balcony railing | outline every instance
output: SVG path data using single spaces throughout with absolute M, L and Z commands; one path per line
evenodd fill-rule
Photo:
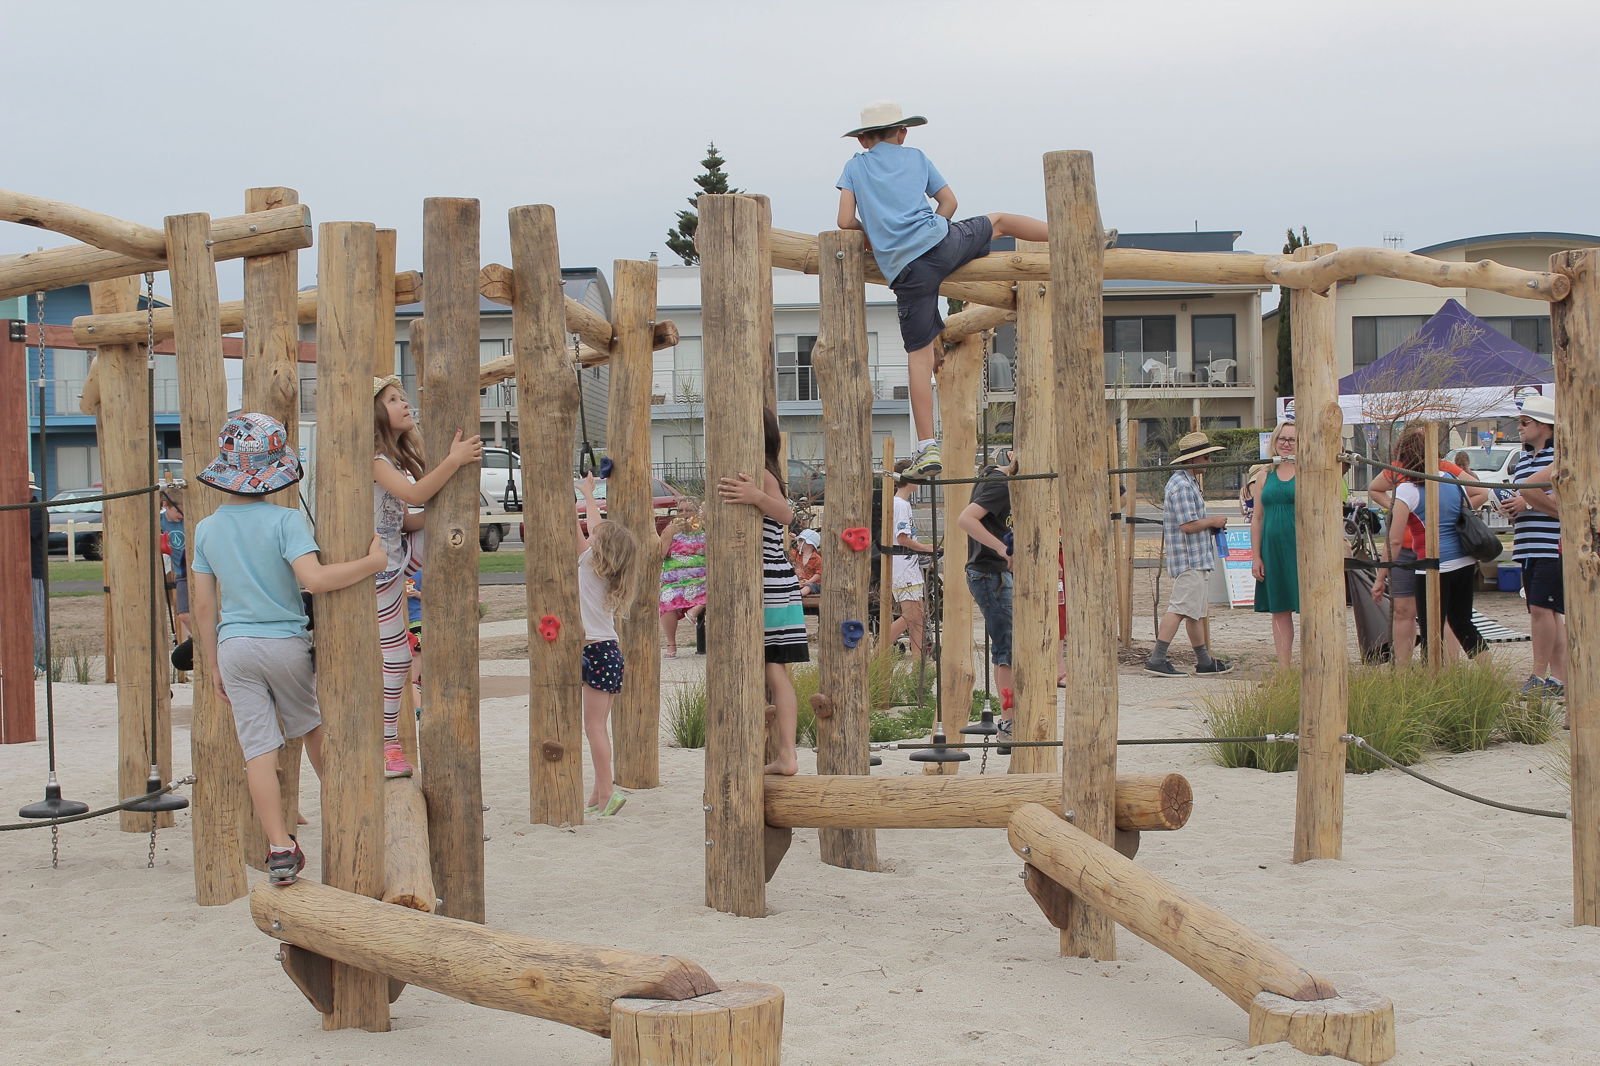
M 652 378 L 652 402 L 656 405 L 679 404 L 700 405 L 704 403 L 704 380 L 702 372 L 657 370 Z M 810 366 L 781 366 L 776 369 L 776 394 L 779 402 L 817 402 L 820 398 L 820 388 L 815 368 Z M 878 400 L 907 399 L 909 375 L 903 367 L 883 366 L 875 369 L 871 377 L 874 398 Z
M 1106 387 L 1112 389 L 1170 388 L 1189 387 L 1238 387 L 1251 385 L 1248 365 L 1240 362 L 1237 357 L 1192 357 L 1189 353 L 1173 352 L 1105 352 L 1104 357 Z

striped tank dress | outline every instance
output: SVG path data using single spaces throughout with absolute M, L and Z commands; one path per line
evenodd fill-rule
M 769 663 L 799 663 L 809 661 L 808 641 L 798 581 L 782 543 L 782 525 L 769 517 L 763 516 L 762 537 L 763 571 L 763 602 L 765 661 Z

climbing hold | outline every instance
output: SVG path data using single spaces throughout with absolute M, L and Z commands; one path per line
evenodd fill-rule
M 614 468 L 613 460 L 608 457 L 600 459 L 598 466 L 597 477 L 602 480 L 607 479 L 610 475 Z
M 843 529 L 840 535 L 843 542 L 854 551 L 863 551 L 870 545 L 870 530 L 866 527 L 851 527 Z
M 558 761 L 564 756 L 564 749 L 563 745 L 555 741 L 544 741 L 541 746 L 541 750 L 545 760 L 553 762 Z
M 832 717 L 835 709 L 832 698 L 822 693 L 816 693 L 810 696 L 810 704 L 817 718 L 824 719 Z
M 1012 689 L 1008 688 L 1001 688 L 1001 694 L 1002 700 L 1001 704 L 1002 710 L 1011 710 L 1014 705 L 1014 694 Z
M 1006 553 L 1009 557 L 1014 554 L 1014 531 L 1007 531 L 1002 540 L 1006 548 Z
M 765 724 L 769 727 L 776 721 L 777 713 L 777 707 L 769 704 L 764 707 L 764 718 Z
M 844 644 L 847 648 L 855 648 L 865 634 L 865 627 L 863 623 L 857 620 L 846 620 L 841 623 L 841 633 Z
M 555 615 L 545 615 L 540 620 L 538 628 L 539 634 L 548 642 L 552 643 L 558 638 L 561 626 L 560 620 Z

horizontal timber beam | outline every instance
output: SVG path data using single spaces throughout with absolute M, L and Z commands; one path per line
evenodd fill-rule
M 0 299 L 166 269 L 166 255 L 133 256 L 84 244 L 0 257 Z M 266 211 L 212 220 L 208 247 L 214 260 L 219 262 L 252 256 L 272 254 L 311 247 L 313 240 L 308 206 L 291 205 Z
M 72 321 L 73 336 L 78 343 L 85 345 L 129 344 L 146 341 L 146 312 L 141 311 L 79 316 Z M 421 298 L 421 274 L 415 270 L 396 273 L 393 280 L 396 306 L 417 303 Z M 221 328 L 224 333 L 236 333 L 244 328 L 245 306 L 243 300 L 221 303 L 219 307 Z M 296 292 L 297 321 L 301 324 L 316 323 L 317 291 L 314 287 Z M 171 308 L 156 308 L 153 317 L 154 335 L 158 343 L 173 337 L 173 312 Z
M 773 228 L 770 242 L 772 266 L 813 274 L 818 272 L 818 236 Z M 958 270 L 940 286 L 940 294 L 968 302 L 1014 310 L 1015 298 L 1009 282 L 984 281 L 975 283 L 967 281 L 969 265 Z M 869 255 L 865 273 L 867 282 L 882 285 L 888 283 Z
M 1446 262 L 1392 248 L 1348 247 L 1301 263 L 1282 256 L 1269 257 L 1266 268 L 1266 280 L 1291 288 L 1306 288 L 1324 294 L 1333 284 L 1365 275 L 1382 276 L 1448 288 L 1471 288 L 1548 303 L 1564 300 L 1570 291 L 1570 280 L 1558 273 L 1521 270 L 1487 259 L 1470 262 Z
M 597 312 L 570 297 L 564 297 L 566 331 L 577 335 L 590 350 L 586 353 L 580 350 L 580 360 L 585 367 L 607 363 L 612 353 L 615 336 L 612 324 Z M 508 306 L 512 304 L 515 288 L 515 277 L 513 269 L 497 263 L 491 263 L 480 269 L 479 294 L 492 302 Z M 661 350 L 678 344 L 679 336 L 676 324 L 668 319 L 653 324 L 652 350 Z
M 136 258 L 166 258 L 165 238 L 162 230 L 106 215 L 64 202 L 10 190 L 0 190 L 0 220 L 38 228 L 76 239 L 98 248 Z
M 1030 802 L 1059 809 L 1063 787 L 1059 774 L 1011 774 L 1007 775 L 903 776 L 764 776 L 764 813 L 767 824 L 779 828 L 1006 828 L 1014 812 Z M 1184 776 L 1174 773 L 1124 773 L 1117 776 L 1116 826 L 1124 830 L 1175 830 L 1186 824 L 1193 807 L 1192 789 Z

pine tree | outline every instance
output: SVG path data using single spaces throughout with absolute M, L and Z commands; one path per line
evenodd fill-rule
M 684 264 L 692 266 L 698 264 L 699 256 L 695 248 L 694 239 L 698 224 L 697 195 L 686 198 L 691 210 L 681 210 L 677 212 L 677 226 L 667 232 L 666 244 L 669 250 L 678 256 Z M 725 163 L 713 143 L 708 143 L 707 156 L 700 161 L 705 171 L 693 179 L 702 194 L 722 194 L 737 193 L 743 191 L 729 186 L 727 176 L 722 169 Z
M 1277 345 L 1277 393 L 1280 398 L 1294 395 L 1294 384 L 1292 354 L 1291 300 L 1289 291 L 1280 285 Z M 1310 243 L 1306 227 L 1302 226 L 1298 235 L 1291 229 L 1286 230 L 1286 242 L 1283 248 L 1283 255 L 1291 255 L 1297 249 Z

